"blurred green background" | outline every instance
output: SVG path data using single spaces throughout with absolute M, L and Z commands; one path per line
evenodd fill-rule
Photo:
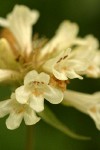
M 39 32 L 40 36 L 45 35 L 48 37 L 52 37 L 60 22 L 66 19 L 73 21 L 78 23 L 80 27 L 80 31 L 79 36 L 83 36 L 87 34 L 91 34 L 91 33 L 95 36 L 100 40 L 100 0 L 8 0 L 10 1 L 4 0 L 0 0 L 0 16 L 5 17 L 8 12 L 10 12 L 15 4 L 24 4 L 30 7 L 30 8 L 34 8 L 39 10 L 41 15 L 39 20 L 35 26 L 34 28 L 34 32 Z M 60 105 L 58 105 L 54 106 L 49 104 L 51 108 L 55 113 L 58 117 L 61 120 L 71 129 L 75 132 L 84 135 L 93 137 L 91 141 L 82 141 L 73 139 L 65 135 L 59 131 L 53 128 L 41 121 L 37 124 L 34 126 L 34 130 L 33 134 L 34 138 L 34 149 L 37 150 L 100 150 L 100 131 L 97 130 L 92 119 L 76 110 L 73 108 L 67 108 Z M 26 127 L 23 122 L 19 129 L 17 129 L 13 131 L 9 131 L 6 127 L 5 124 L 5 120 L 6 118 L 2 119 L 0 119 L 0 150 L 23 150 L 25 149 L 26 137 Z M 80 81 L 76 79 L 71 81 L 69 88 L 75 90 L 83 92 L 92 93 L 96 91 L 100 90 L 100 79 L 84 79 L 84 81 Z M 10 87 L 4 87 L 2 84 L 0 87 L 0 99 L 2 100 L 8 98 L 10 94 Z

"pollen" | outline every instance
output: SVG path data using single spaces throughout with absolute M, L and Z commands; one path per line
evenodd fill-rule
M 58 63 L 67 58 L 68 56 L 69 55 L 65 55 L 65 56 L 60 58 L 57 62 Z

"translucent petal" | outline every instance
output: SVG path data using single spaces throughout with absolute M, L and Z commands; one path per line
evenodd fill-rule
M 40 119 L 40 117 L 36 116 L 36 113 L 30 108 L 28 109 L 27 110 L 24 114 L 24 120 L 26 125 L 32 125 L 37 123 Z
M 31 91 L 26 89 L 25 86 L 20 86 L 20 87 L 16 89 L 15 93 L 16 97 L 16 99 L 19 103 L 23 104 L 27 103 L 28 100 L 30 96 L 31 92 Z
M 88 115 L 93 119 L 95 123 L 97 128 L 100 130 L 100 92 L 99 92 L 92 94 L 87 94 L 79 92 L 72 91 L 70 90 L 66 90 L 68 91 L 64 92 L 64 101 L 63 99 L 62 104 L 67 105 L 65 106 L 70 106 L 74 107 L 84 113 Z
M 55 57 L 48 60 L 43 66 L 43 67 L 47 72 L 51 72 L 49 73 L 55 72 L 56 75 L 57 74 L 59 73 L 57 72 L 56 71 L 54 68 L 56 66 L 60 67 L 58 66 L 60 66 L 60 62 L 64 59 L 67 59 L 68 55 L 70 54 L 71 50 L 70 48 L 67 49 L 62 51 Z M 66 64 L 65 63 L 65 65 L 66 65 Z
M 54 58 L 49 60 L 43 65 L 43 69 L 48 72 L 51 73 L 52 73 L 53 68 L 58 59 L 59 58 Z
M 71 42 L 72 44 L 74 40 L 78 33 L 78 31 L 79 29 L 77 24 L 75 23 L 73 23 L 69 21 L 66 20 L 62 22 L 59 27 L 57 31 L 56 32 L 56 38 L 59 38 L 57 40 L 63 43 L 60 43 L 59 48 L 60 49 L 64 49 L 68 47 L 69 45 L 70 47 Z
M 68 78 L 66 74 L 64 73 L 66 72 L 60 72 L 55 69 L 53 69 L 53 73 L 56 78 L 60 80 L 68 80 Z
M 83 79 L 83 77 L 79 75 L 73 70 L 68 70 L 70 71 L 66 71 L 66 75 L 69 79 L 80 78 L 78 79 Z
M 96 106 L 94 106 L 90 108 L 87 112 L 91 117 L 94 121 L 98 130 L 100 130 L 100 105 L 98 106 L 94 107 Z
M 20 125 L 23 118 L 23 113 L 16 113 L 14 110 L 13 113 L 12 111 L 6 121 L 6 125 L 8 129 L 12 130 L 18 128 Z
M 93 101 L 92 104 L 91 106 L 90 104 L 90 107 L 87 112 L 91 117 L 94 121 L 98 130 L 100 130 L 100 91 L 98 92 L 94 92 L 96 93 L 92 94 L 93 100 L 92 99 L 91 97 L 91 101 Z
M 8 14 L 7 18 L 9 21 L 10 18 L 14 19 L 16 18 L 12 18 L 16 16 L 18 20 L 22 21 L 19 19 L 21 19 L 25 22 L 23 23 L 30 24 L 35 24 L 38 19 L 39 15 L 39 12 L 36 10 L 32 10 L 26 6 L 24 5 L 15 5 L 12 12 Z
M 11 107 L 10 108 L 11 100 L 3 100 L 5 101 L 0 101 L 0 118 L 4 117 L 5 116 L 10 113 Z
M 14 71 L 16 67 L 16 70 L 19 65 L 15 60 L 15 57 L 13 52 L 7 40 L 3 38 L 1 38 L 0 41 L 0 68 L 7 69 L 14 69 Z
M 57 104 L 61 102 L 63 99 L 63 94 L 61 90 L 60 92 L 60 90 L 55 88 L 51 86 L 45 86 L 44 89 L 45 93 L 44 94 L 44 98 L 48 101 L 53 104 Z
M 88 45 L 90 49 L 98 49 L 99 47 L 99 42 L 97 38 L 96 38 L 92 35 L 87 35 L 85 38 L 87 43 L 87 47 Z
M 40 83 L 41 82 L 48 84 L 50 79 L 50 76 L 47 74 L 43 72 L 42 72 L 38 75 L 37 79 Z
M 0 82 L 6 81 L 7 82 L 10 80 L 14 80 L 18 78 L 19 76 L 19 75 L 16 71 L 3 69 L 0 69 Z
M 4 27 L 8 27 L 9 25 L 8 21 L 5 19 L 0 17 L 0 26 Z
M 72 59 L 68 59 L 70 60 L 67 60 L 66 64 L 65 64 L 67 68 L 73 69 L 74 70 L 78 72 L 85 71 L 87 69 L 88 65 L 89 64 L 85 62 L 85 60 Z
M 7 19 L 9 23 L 9 28 L 11 32 L 12 32 L 16 39 L 22 51 L 25 51 L 26 49 L 27 53 L 30 53 L 32 49 L 31 48 L 32 44 L 31 46 L 32 30 L 32 25 L 35 24 L 39 16 L 39 12 L 35 10 L 32 10 L 32 11 L 27 7 L 23 5 L 16 5 L 13 10 L 9 15 L 8 13 Z
M 90 65 L 90 68 L 89 66 L 85 73 L 87 77 L 94 78 L 99 78 L 100 76 L 100 67 L 96 65 L 92 65 L 94 66 Z
M 68 106 L 68 105 L 71 106 L 72 106 L 81 111 L 85 113 L 87 113 L 87 110 L 93 101 L 94 98 L 92 98 L 94 97 L 89 94 L 87 94 L 83 93 L 70 90 L 66 90 L 64 93 L 64 101 L 63 99 L 62 104 L 64 104 Z
M 35 112 L 39 112 L 43 111 L 44 107 L 44 99 L 42 95 L 40 95 L 36 96 L 32 94 L 30 99 L 29 102 L 30 107 L 34 109 L 33 110 L 37 111 Z
M 84 63 L 80 63 L 79 61 L 73 61 L 75 60 L 72 61 L 68 60 L 66 61 L 61 64 L 62 63 L 58 64 L 57 65 L 54 69 L 53 67 L 53 73 L 56 78 L 60 80 L 68 80 L 69 77 L 71 79 L 76 78 L 82 79 L 84 78 L 80 76 L 79 73 L 80 73 L 85 70 L 86 70 L 86 65 L 85 67 Z M 65 68 L 65 69 L 62 68 L 66 67 Z
M 29 72 L 28 72 L 24 78 L 24 84 L 28 84 L 28 83 L 36 81 L 38 75 L 37 71 L 33 70 Z
M 62 22 L 58 28 L 55 35 L 46 45 L 41 51 L 41 55 L 43 56 L 48 53 L 55 52 L 54 50 L 56 49 L 57 53 L 59 50 L 63 50 L 69 47 L 70 47 L 71 44 L 75 42 L 74 41 L 77 35 L 79 28 L 78 30 L 78 25 L 76 23 L 72 23 L 69 21 L 66 20 Z
M 44 83 L 48 84 L 48 83 L 50 79 L 49 75 L 43 72 L 42 71 L 39 75 L 37 72 L 38 71 L 33 70 L 29 72 L 28 72 L 25 77 L 24 80 L 24 84 L 28 84 L 28 83 L 36 81 L 40 82 L 44 82 Z
M 0 39 L 0 53 L 1 53 L 1 55 L 4 55 L 4 54 L 9 55 L 9 58 L 8 59 L 11 59 L 14 60 L 14 56 L 9 44 L 7 40 L 3 38 Z M 2 53 L 4 53 L 2 54 Z M 7 58 L 6 59 L 7 59 Z

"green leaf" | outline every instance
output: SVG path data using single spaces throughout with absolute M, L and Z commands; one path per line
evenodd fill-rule
M 39 116 L 47 123 L 59 130 L 65 134 L 73 138 L 81 140 L 89 140 L 92 138 L 83 136 L 77 134 L 73 132 L 65 125 L 57 119 L 57 118 L 51 110 L 45 105 L 45 108 L 43 112 L 38 113 Z

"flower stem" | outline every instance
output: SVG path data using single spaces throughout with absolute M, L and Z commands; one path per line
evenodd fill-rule
M 27 126 L 27 133 L 26 137 L 27 135 L 26 140 L 26 150 L 33 150 L 33 126 Z

